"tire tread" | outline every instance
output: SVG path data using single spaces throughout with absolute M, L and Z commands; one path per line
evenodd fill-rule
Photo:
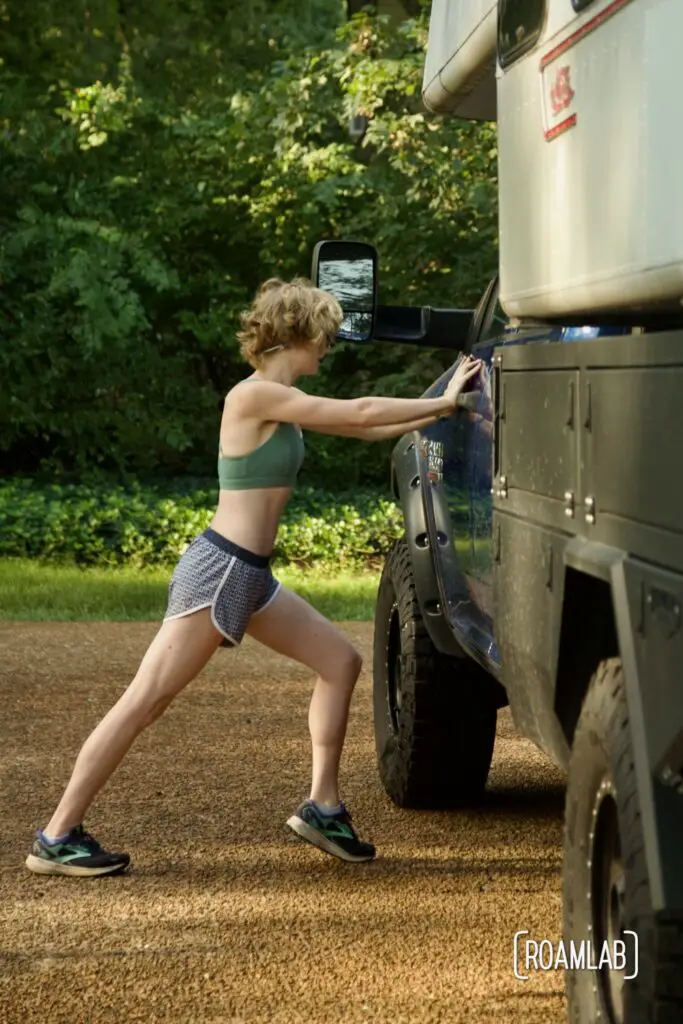
M 490 764 L 495 733 L 496 707 L 481 686 L 481 669 L 468 660 L 443 655 L 435 649 L 420 612 L 407 542 L 398 540 L 387 555 L 380 586 L 375 627 L 376 640 L 387 624 L 380 620 L 385 611 L 382 597 L 387 587 L 392 592 L 399 610 L 404 677 L 410 681 L 409 691 L 403 694 L 402 729 L 398 743 L 377 737 L 382 730 L 380 703 L 376 694 L 375 724 L 381 775 L 386 791 L 399 807 L 453 807 L 479 797 L 484 788 Z M 391 747 L 392 757 L 383 757 L 380 748 Z M 375 689 L 384 688 L 385 680 L 375 679 Z
M 639 806 L 627 706 L 624 692 L 621 659 L 612 657 L 599 665 L 590 683 L 574 738 L 574 749 L 579 749 L 587 736 L 598 737 L 608 750 L 615 779 L 623 843 L 628 836 L 628 854 L 625 860 L 628 879 L 630 914 L 627 926 L 638 932 L 641 949 L 638 979 L 628 983 L 628 1006 L 624 1024 L 680 1024 L 683 1020 L 683 921 L 677 916 L 657 916 L 653 915 L 645 853 L 642 818 Z M 574 891 L 583 888 L 575 879 L 582 853 L 568 823 L 574 819 L 583 781 L 579 753 L 570 765 L 565 822 L 564 929 L 566 938 L 577 938 L 575 920 L 577 905 Z M 567 988 L 572 1022 L 582 1024 L 580 989 L 582 982 L 578 972 L 568 971 Z

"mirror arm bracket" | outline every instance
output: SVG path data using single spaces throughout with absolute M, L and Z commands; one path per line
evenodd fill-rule
M 373 340 L 410 344 L 422 347 L 440 347 L 459 351 L 463 350 L 468 338 L 473 319 L 473 311 L 465 309 L 446 309 L 429 307 L 389 306 L 378 306 Z

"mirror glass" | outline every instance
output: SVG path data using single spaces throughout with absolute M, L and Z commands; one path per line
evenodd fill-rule
M 366 341 L 371 337 L 373 325 L 374 281 L 373 262 L 372 258 L 344 259 L 325 259 L 324 253 L 318 265 L 318 283 L 319 287 L 333 294 L 343 309 L 345 316 L 337 335 L 339 339 L 355 341 Z

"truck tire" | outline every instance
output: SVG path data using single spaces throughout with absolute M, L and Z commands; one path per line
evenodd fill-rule
M 678 1024 L 683 1020 L 683 921 L 654 919 L 649 884 L 621 661 L 615 658 L 602 662 L 591 681 L 577 725 L 569 767 L 564 834 L 564 937 L 568 959 L 571 947 L 590 939 L 597 963 L 605 941 L 611 942 L 626 930 L 635 930 L 639 940 L 638 978 L 624 983 L 622 972 L 605 967 L 600 971 L 571 968 L 565 971 L 570 1020 L 575 1024 L 596 1020 L 610 1024 Z M 633 972 L 633 938 L 627 935 L 627 973 Z
M 428 635 L 421 615 L 413 579 L 410 556 L 405 539 L 395 542 L 387 557 L 379 585 L 374 626 L 373 693 L 375 741 L 381 781 L 389 797 L 397 806 L 416 808 L 449 808 L 474 802 L 483 794 L 491 762 L 496 730 L 497 707 L 484 671 L 468 659 L 446 656 L 437 651 Z

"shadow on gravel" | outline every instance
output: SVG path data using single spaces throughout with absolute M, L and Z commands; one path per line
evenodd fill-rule
M 518 818 L 553 821 L 563 817 L 566 787 L 564 783 L 551 782 L 542 785 L 529 787 L 487 789 L 481 796 L 469 803 L 463 803 L 459 808 L 445 809 L 437 807 L 405 808 L 399 809 L 401 813 L 407 814 L 442 815 L 448 820 L 485 818 L 491 823 L 508 818 Z
M 533 857 L 472 858 L 455 855 L 444 858 L 385 856 L 380 853 L 374 861 L 362 864 L 347 863 L 332 857 L 306 858 L 301 864 L 247 863 L 230 862 L 229 858 L 213 865 L 171 862 L 150 866 L 132 866 L 125 878 L 127 887 L 133 888 L 139 886 L 146 890 L 149 883 L 180 887 L 183 892 L 215 892 L 227 885 L 234 891 L 262 892 L 270 889 L 282 895 L 285 891 L 296 892 L 299 897 L 315 893 L 323 881 L 344 876 L 348 884 L 352 879 L 360 888 L 367 884 L 374 884 L 381 878 L 384 891 L 404 885 L 407 877 L 413 880 L 438 878 L 451 881 L 456 885 L 461 878 L 466 889 L 484 891 L 489 885 L 495 890 L 502 884 L 518 893 L 523 892 L 525 879 L 534 881 L 531 889 L 535 891 L 542 879 L 558 876 L 561 868 L 561 856 L 556 857 L 542 862 Z
M 485 791 L 479 808 L 485 812 L 494 812 L 497 817 L 520 816 L 527 818 L 552 818 L 563 815 L 566 789 L 566 784 L 553 783 L 542 787 L 522 787 L 515 789 L 495 789 Z

